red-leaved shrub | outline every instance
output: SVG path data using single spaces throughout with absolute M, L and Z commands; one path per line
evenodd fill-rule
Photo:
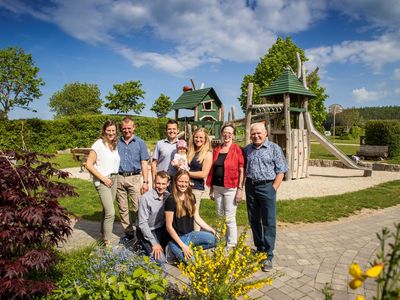
M 54 180 L 68 178 L 68 173 L 56 169 L 47 161 L 41 161 L 42 158 L 46 158 L 50 156 L 26 152 L 0 151 L 0 299 L 29 299 L 35 296 L 47 294 L 54 288 L 54 284 L 47 274 L 56 261 L 55 246 L 66 238 L 72 231 L 67 211 L 59 205 L 58 199 L 68 195 L 75 195 L 73 187 L 65 183 Z

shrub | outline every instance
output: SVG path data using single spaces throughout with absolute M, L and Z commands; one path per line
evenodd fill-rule
M 389 119 L 384 121 L 368 121 L 366 124 L 365 135 L 366 133 L 366 144 L 373 145 L 389 145 L 389 157 L 393 158 L 400 156 L 400 121 L 396 120 L 390 121 Z
M 0 133 L 2 137 L 0 140 L 0 149 L 7 149 L 16 150 L 27 149 L 44 153 L 53 153 L 58 150 L 60 150 L 77 147 L 88 147 L 99 137 L 102 125 L 107 119 L 113 119 L 118 123 L 122 121 L 123 116 L 119 115 L 85 115 L 81 116 L 66 117 L 54 120 L 46 120 L 34 119 L 5 121 L 0 124 Z M 144 140 L 157 140 L 165 136 L 165 130 L 166 118 L 153 118 L 137 116 L 131 116 L 137 127 L 135 133 Z
M 41 162 L 40 158 L 50 158 L 48 156 L 24 152 L 4 152 L 0 150 L 0 299 L 30 298 L 37 295 L 47 294 L 55 287 L 47 273 L 56 262 L 56 258 L 53 247 L 65 239 L 72 231 L 67 211 L 59 205 L 58 199 L 67 195 L 75 195 L 73 187 L 65 183 L 52 181 L 53 178 L 68 178 L 68 173 L 57 170 L 48 162 Z
M 112 249 L 90 248 L 83 249 L 66 256 L 65 260 L 57 266 L 57 271 L 63 274 L 57 283 L 57 287 L 48 298 L 53 299 L 164 299 L 168 289 L 168 284 L 167 280 L 163 278 L 162 270 L 155 263 L 150 261 L 149 257 L 142 257 L 135 254 L 123 247 L 113 247 Z
M 222 237 L 218 242 L 215 250 L 211 251 L 204 251 L 201 247 L 193 249 L 194 255 L 194 260 L 189 261 L 187 265 L 182 262 L 178 267 L 189 279 L 189 283 L 183 287 L 189 299 L 236 299 L 253 289 L 260 288 L 266 284 L 272 284 L 273 277 L 269 277 L 259 280 L 250 280 L 251 275 L 260 269 L 260 263 L 268 257 L 263 253 L 254 253 L 249 246 L 244 243 L 247 236 L 245 231 L 239 237 L 237 245 L 231 249 L 226 248 L 226 239 Z M 226 224 L 223 224 L 221 231 L 220 236 L 225 237 L 226 229 Z

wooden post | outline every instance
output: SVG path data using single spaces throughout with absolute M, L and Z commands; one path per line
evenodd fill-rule
M 266 127 L 268 135 L 268 140 L 273 142 L 274 138 L 271 130 L 271 126 L 270 124 L 271 122 L 270 115 L 269 111 L 266 111 Z M 267 97 L 263 97 L 263 103 L 266 104 L 267 104 Z
M 285 178 L 286 182 L 287 181 L 292 179 L 292 146 L 291 135 L 290 114 L 289 108 L 290 106 L 290 96 L 287 92 L 284 95 L 284 112 L 285 122 L 286 142 L 286 159 L 288 163 L 289 169 Z
M 179 114 L 179 110 L 177 108 L 175 111 L 175 120 L 178 121 Z
M 248 84 L 247 103 L 246 108 L 246 113 L 245 120 L 246 118 L 245 125 L 245 145 L 249 144 L 250 142 L 250 136 L 251 116 L 251 111 L 250 107 L 252 104 L 253 84 L 252 82 L 249 82 Z
M 198 111 L 198 107 L 197 105 L 194 109 L 194 121 L 198 121 L 198 114 L 199 116 Z
M 303 167 L 303 173 L 306 178 L 309 177 L 309 167 L 308 169 L 309 164 L 311 149 L 311 132 L 310 128 L 307 128 L 307 137 L 306 135 L 307 140 L 303 142 L 306 144 L 307 153 L 305 153 L 304 158 L 305 161 Z M 305 108 L 307 114 L 308 110 L 308 97 L 306 96 L 304 96 L 303 104 L 303 108 Z
M 219 109 L 219 121 L 225 122 L 224 121 L 224 107 L 222 103 L 221 106 Z
M 302 65 L 302 80 L 304 88 L 308 90 L 307 81 L 306 72 L 306 68 L 303 62 Z
M 299 52 L 296 52 L 297 68 L 297 77 L 299 80 L 302 74 L 302 64 Z

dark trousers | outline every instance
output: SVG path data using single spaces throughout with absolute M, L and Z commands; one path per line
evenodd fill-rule
M 272 185 L 272 182 L 260 185 L 254 185 L 246 180 L 245 189 L 246 187 L 246 201 L 249 221 L 252 231 L 254 243 L 258 251 L 268 253 L 268 259 L 272 259 L 275 245 L 276 235 L 276 192 Z
M 169 240 L 169 235 L 166 230 L 164 226 L 151 231 L 154 237 L 155 237 L 164 250 Z M 141 247 L 144 252 L 145 255 L 152 257 L 152 245 L 149 241 L 145 239 L 140 229 L 137 227 L 136 235 Z M 165 255 L 163 255 L 159 261 L 156 262 L 163 264 L 166 260 Z

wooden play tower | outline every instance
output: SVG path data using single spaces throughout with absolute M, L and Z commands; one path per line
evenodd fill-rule
M 316 96 L 313 92 L 307 89 L 305 85 L 294 74 L 290 68 L 286 68 L 280 76 L 267 88 L 259 95 L 263 98 L 263 104 L 252 104 L 252 83 L 249 84 L 247 103 L 246 122 L 246 144 L 250 142 L 250 124 L 255 121 L 265 121 L 268 132 L 268 139 L 273 142 L 277 143 L 283 150 L 289 165 L 289 170 L 285 177 L 285 180 L 296 179 L 308 177 L 308 163 L 310 155 L 310 135 L 308 131 L 305 127 L 305 112 L 307 114 L 308 100 Z

